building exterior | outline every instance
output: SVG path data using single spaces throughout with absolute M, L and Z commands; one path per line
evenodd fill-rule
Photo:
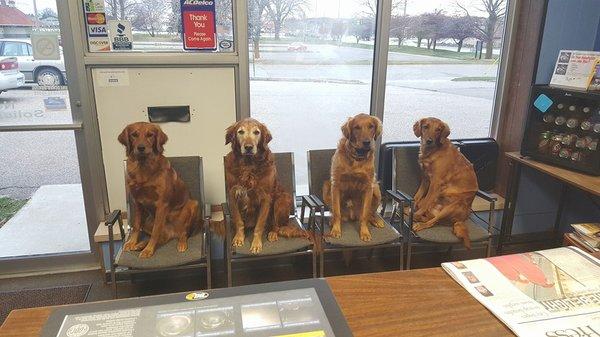
M 31 34 L 34 23 L 33 19 L 15 7 L 11 4 L 7 5 L 0 5 L 0 38 L 29 38 Z

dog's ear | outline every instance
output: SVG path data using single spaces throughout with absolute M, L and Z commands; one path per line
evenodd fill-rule
M 153 146 L 155 153 L 160 154 L 164 153 L 164 144 L 168 141 L 168 137 L 162 130 L 159 126 L 155 125 L 156 129 L 156 133 L 155 140 Z
M 443 122 L 442 123 L 442 129 L 440 134 L 442 138 L 448 138 L 450 134 L 450 129 L 447 123 Z
M 266 148 L 266 144 L 268 144 L 272 139 L 272 135 L 269 129 L 264 124 L 260 123 L 259 126 L 259 128 L 261 132 L 260 145 L 264 148 Z
M 236 138 L 236 132 L 238 128 L 239 124 L 239 122 L 235 122 L 226 129 L 225 136 L 225 145 L 227 145 L 234 142 Z
M 352 126 L 354 118 L 352 117 L 350 117 L 342 126 L 341 128 L 343 135 L 346 139 L 350 139 L 351 137 L 352 130 Z
M 127 154 L 129 155 L 132 149 L 132 143 L 131 145 L 129 134 L 130 130 L 130 126 L 128 124 L 122 131 L 119 135 L 118 137 L 118 141 L 126 147 Z
M 375 123 L 375 130 L 374 139 L 376 139 L 381 135 L 383 130 L 383 126 L 381 121 L 378 117 L 374 116 L 371 117 Z
M 422 134 L 421 131 L 421 126 L 423 119 L 419 119 L 413 126 L 413 131 L 416 137 L 419 138 L 420 138 Z

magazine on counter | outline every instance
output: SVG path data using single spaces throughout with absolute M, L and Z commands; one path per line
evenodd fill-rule
M 446 272 L 515 333 L 519 336 L 535 337 L 580 336 L 600 336 L 600 260 L 575 247 L 564 247 L 554 249 L 457 262 L 443 263 L 442 267 Z
M 589 87 L 594 88 L 591 84 L 595 72 L 597 61 L 600 60 L 600 52 L 591 51 L 561 50 L 559 53 L 551 80 L 550 85 L 553 86 L 562 87 L 587 91 Z

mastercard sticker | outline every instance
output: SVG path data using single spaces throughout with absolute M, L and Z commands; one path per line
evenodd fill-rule
M 87 24 L 90 25 L 102 25 L 106 23 L 106 18 L 104 13 L 88 13 L 86 14 L 87 20 Z

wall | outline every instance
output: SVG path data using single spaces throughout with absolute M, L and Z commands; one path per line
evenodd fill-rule
M 546 84 L 550 82 L 551 77 L 558 55 L 559 50 L 563 49 L 582 50 L 600 50 L 597 41 L 600 37 L 599 22 L 600 24 L 600 0 L 549 0 L 540 52 L 536 84 Z
M 126 71 L 127 76 L 120 85 L 108 84 L 101 68 L 93 69 L 94 94 L 96 103 L 110 209 L 125 208 L 124 163 L 125 149 L 117 140 L 118 135 L 127 124 L 138 121 L 148 121 L 147 106 L 165 106 L 190 105 L 191 123 L 165 123 L 160 126 L 170 138 L 165 145 L 165 156 L 182 156 L 197 155 L 203 157 L 206 202 L 217 204 L 225 200 L 223 157 L 228 151 L 224 141 L 224 129 L 236 120 L 235 99 L 235 81 L 233 68 L 189 68 L 172 67 L 167 68 L 117 68 Z
M 597 41 L 600 37 L 600 0 L 549 0 L 542 40 L 536 77 L 536 84 L 549 84 L 559 50 L 564 49 L 599 50 Z M 520 182 L 518 199 L 513 227 L 514 234 L 549 230 L 553 227 L 562 189 L 562 185 L 556 180 L 548 176 L 538 174 L 534 169 L 523 168 Z M 600 221 L 600 214 L 599 201 L 574 188 L 569 188 L 566 193 L 565 202 L 565 210 L 560 222 L 562 231 L 569 231 L 569 224 L 581 222 Z

